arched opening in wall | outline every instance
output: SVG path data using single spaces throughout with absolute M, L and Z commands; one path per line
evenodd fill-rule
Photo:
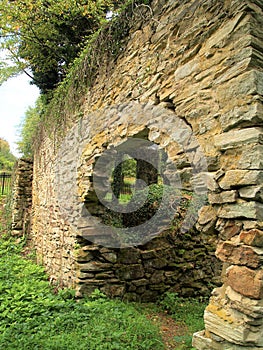
M 164 292 L 171 291 L 183 296 L 209 295 L 213 287 L 219 283 L 221 267 L 214 254 L 216 243 L 216 232 L 201 233 L 191 221 L 192 216 L 196 219 L 196 209 L 193 205 L 194 192 L 191 185 L 192 169 L 185 153 L 163 132 L 159 138 L 160 130 L 156 128 L 145 128 L 138 132 L 127 136 L 117 144 L 106 139 L 105 134 L 100 135 L 100 143 L 91 142 L 84 151 L 82 170 L 82 178 L 89 181 L 79 180 L 80 192 L 84 207 L 89 214 L 78 239 L 81 248 L 80 263 L 81 277 L 79 287 L 80 294 L 88 294 L 97 287 L 110 296 L 120 296 L 132 300 L 154 300 Z M 108 232 L 118 236 L 108 240 Z M 181 230 L 184 224 L 188 225 L 188 230 Z M 115 135 L 111 135 L 108 139 L 112 140 Z M 104 227 L 112 228 L 109 232 Z M 157 136 L 156 142 L 151 141 Z
M 155 235 L 164 229 L 168 220 L 172 218 L 171 213 L 175 210 L 172 206 L 177 204 L 180 194 L 180 189 L 171 185 L 168 179 L 165 175 L 167 154 L 159 145 L 148 140 L 149 130 L 150 129 L 146 128 L 134 135 L 116 147 L 109 147 L 106 155 L 103 160 L 99 156 L 93 166 L 93 175 L 90 179 L 92 185 L 89 191 L 85 197 L 85 206 L 89 213 L 99 218 L 103 224 L 111 226 L 127 228 L 141 225 L 148 221 L 159 211 L 162 203 L 161 212 L 153 222 L 151 227 Z M 165 199 L 167 206 L 163 205 Z M 108 171 L 104 170 L 108 166 Z
M 157 145 L 148 143 L 143 141 L 148 140 L 149 129 L 145 128 L 140 132 L 132 137 L 138 141 L 133 143 L 131 140 L 124 142 L 119 148 L 114 168 L 112 172 L 111 185 L 115 197 L 121 202 L 129 201 L 132 197 L 135 189 L 141 189 L 145 186 L 147 186 L 160 183 L 161 179 L 159 168 L 162 156 Z M 149 159 L 154 160 L 151 164 L 148 160 Z M 138 142 L 142 139 L 142 143 Z

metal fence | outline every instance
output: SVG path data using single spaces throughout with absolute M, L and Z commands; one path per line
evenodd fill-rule
M 0 194 L 3 195 L 8 194 L 11 189 L 11 174 L 5 173 L 0 173 Z

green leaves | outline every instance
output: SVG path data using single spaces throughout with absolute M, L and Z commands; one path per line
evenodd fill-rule
M 13 168 L 16 158 L 11 152 L 10 149 L 8 142 L 5 140 L 0 138 L 0 171 L 9 171 Z
M 17 72 L 29 68 L 33 74 L 33 82 L 40 88 L 41 92 L 45 93 L 55 88 L 60 81 L 64 78 L 70 65 L 83 47 L 88 37 L 98 29 L 105 18 L 107 12 L 112 6 L 112 0 L 87 0 L 83 1 L 69 0 L 20 0 L 14 1 L 6 0 L 2 0 L 0 22 L 1 48 L 9 51 L 13 63 L 7 65 L 2 63 L 0 67 L 1 78 L 0 83 Z

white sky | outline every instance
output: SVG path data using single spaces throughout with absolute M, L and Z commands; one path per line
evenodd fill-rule
M 14 155 L 19 156 L 16 146 L 16 143 L 19 139 L 18 131 L 18 127 L 21 123 L 29 106 L 34 106 L 36 100 L 39 95 L 39 91 L 37 87 L 29 84 L 30 79 L 24 74 L 21 74 L 20 76 L 12 78 L 7 81 L 0 86 L 0 137 L 8 141 L 10 145 L 11 151 Z

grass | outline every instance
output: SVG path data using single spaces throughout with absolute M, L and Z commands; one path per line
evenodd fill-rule
M 60 290 L 57 295 L 53 293 L 43 268 L 21 257 L 22 246 L 11 239 L 0 238 L 0 349 L 12 350 L 17 349 L 21 350 L 32 349 L 73 350 L 77 349 L 102 350 L 110 350 L 125 349 L 129 350 L 150 349 L 163 350 L 164 346 L 157 326 L 153 325 L 149 320 L 132 305 L 118 300 L 110 300 L 98 291 L 89 298 L 76 302 L 73 290 Z
M 10 188 L 6 187 L 3 189 L 0 187 L 0 198 L 5 198 L 5 196 L 7 196 L 10 192 Z

